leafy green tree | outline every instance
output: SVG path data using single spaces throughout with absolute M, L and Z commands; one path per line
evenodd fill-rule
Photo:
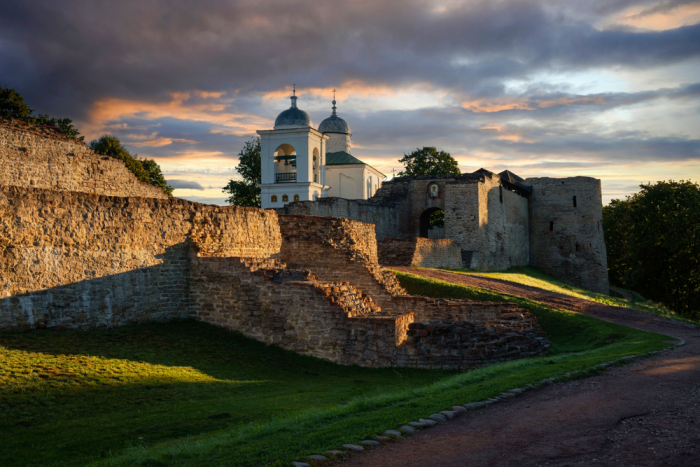
M 21 94 L 17 93 L 14 89 L 10 89 L 6 87 L 2 87 L 0 90 L 0 118 L 8 119 L 13 118 L 13 119 L 28 120 L 34 111 L 25 102 Z
M 611 201 L 609 205 L 603 207 L 603 226 L 607 252 L 607 256 L 609 280 L 612 285 L 625 287 L 625 276 L 629 268 L 627 261 L 628 242 L 632 225 L 631 212 L 631 205 L 630 201 L 624 201 L 616 199 Z
M 419 176 L 428 175 L 430 176 L 460 174 L 457 161 L 448 153 L 443 151 L 439 151 L 434 147 L 424 147 L 421 149 L 417 149 L 409 154 L 404 154 L 403 158 L 398 161 L 405 165 L 405 170 L 397 174 L 397 176 Z
M 672 309 L 690 318 L 700 319 L 700 185 L 687 181 L 663 181 L 652 185 L 642 185 L 640 192 L 623 201 L 615 200 L 604 211 L 604 222 L 612 231 L 605 233 L 613 280 L 621 285 L 640 292 L 647 298 L 663 303 Z
M 68 136 L 75 137 L 81 140 L 84 140 L 84 136 L 77 136 L 80 134 L 77 128 L 76 129 L 72 123 L 72 120 L 67 118 L 62 118 L 62 119 L 50 117 L 47 115 L 39 114 L 39 116 L 31 119 L 31 123 L 59 127 L 64 134 Z
M 148 183 L 161 189 L 165 193 L 170 196 L 172 196 L 173 188 L 168 185 L 162 173 L 160 166 L 154 160 L 145 158 L 143 159 L 138 159 L 138 161 L 142 166 L 148 177 Z
M 432 212 L 429 217 L 429 221 L 431 229 L 433 227 L 444 228 L 444 211 L 442 210 L 439 210 Z
M 261 144 L 259 138 L 254 138 L 246 142 L 239 154 L 239 163 L 235 170 L 241 175 L 242 180 L 232 180 L 223 188 L 223 192 L 231 195 L 226 201 L 231 205 L 240 206 L 261 207 L 261 191 L 257 184 L 261 183 Z
M 160 167 L 154 160 L 144 159 L 138 159 L 136 155 L 131 155 L 129 151 L 123 147 L 117 137 L 110 135 L 103 135 L 100 139 L 91 141 L 89 145 L 93 151 L 97 154 L 109 156 L 120 160 L 124 162 L 127 168 L 135 174 L 138 180 L 150 184 L 159 188 L 168 195 L 172 195 L 173 189 L 168 185 L 162 174 Z
M 14 90 L 3 86 L 0 90 L 0 118 L 11 119 L 9 118 L 18 119 L 33 124 L 59 127 L 64 134 L 73 137 L 78 137 L 79 133 L 78 129 L 73 126 L 71 119 L 65 118 L 56 118 L 43 114 L 37 116 L 33 116 L 34 109 L 31 109 L 25 102 L 23 96 Z M 78 139 L 83 140 L 82 136 Z

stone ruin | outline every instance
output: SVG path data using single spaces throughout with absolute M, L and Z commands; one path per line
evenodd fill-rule
M 0 244 L 0 331 L 26 331 L 39 328 L 78 329 L 118 326 L 133 323 L 192 318 L 230 329 L 269 344 L 346 365 L 440 369 L 467 369 L 488 363 L 545 354 L 550 344 L 533 315 L 513 304 L 433 299 L 408 295 L 394 276 L 379 265 L 375 225 L 343 218 L 278 214 L 270 210 L 205 205 L 163 195 L 158 189 L 138 181 L 120 161 L 96 155 L 83 143 L 50 130 L 2 120 L 0 132 Z M 429 247 L 413 244 L 403 250 L 422 251 Z

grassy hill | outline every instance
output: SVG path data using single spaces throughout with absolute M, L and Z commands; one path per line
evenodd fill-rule
M 486 399 L 509 389 L 627 355 L 664 348 L 667 337 L 627 328 L 521 299 L 521 304 L 535 313 L 554 344 L 548 356 L 499 364 L 463 373 L 451 372 L 345 367 L 268 346 L 231 332 L 196 321 L 130 326 L 108 330 L 17 333 L 0 333 L 0 465 L 47 466 L 110 465 L 183 466 L 216 465 L 287 465 L 308 455 L 338 448 L 344 443 L 355 443 L 406 422 L 460 404 Z M 516 301 L 510 297 L 400 273 L 399 279 L 410 292 L 434 296 Z
M 513 267 L 505 271 L 482 271 L 465 269 L 459 270 L 444 270 L 446 271 L 513 282 L 579 298 L 598 302 L 604 304 L 628 308 L 686 322 L 696 323 L 671 310 L 660 304 L 645 299 L 637 292 L 625 290 L 632 298 L 628 300 L 611 290 L 611 295 L 599 294 L 583 288 L 572 286 L 550 276 L 533 267 L 526 266 L 524 267 Z

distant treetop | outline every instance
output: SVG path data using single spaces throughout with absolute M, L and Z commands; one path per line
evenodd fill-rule
M 426 175 L 430 176 L 445 175 L 457 175 L 461 173 L 458 167 L 457 161 L 448 153 L 443 151 L 439 151 L 434 147 L 424 147 L 421 149 L 417 149 L 409 154 L 406 154 L 398 161 L 404 164 L 405 170 L 397 174 L 396 177 L 409 176 L 421 176 Z

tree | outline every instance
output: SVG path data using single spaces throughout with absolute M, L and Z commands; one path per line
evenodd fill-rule
M 627 261 L 627 254 L 628 244 L 632 222 L 631 217 L 631 205 L 630 201 L 622 201 L 618 199 L 613 199 L 609 205 L 603 207 L 603 227 L 606 245 L 609 280 L 612 285 L 625 287 L 625 276 L 629 267 Z
M 23 96 L 14 90 L 3 86 L 0 90 L 0 118 L 11 119 L 9 118 L 18 119 L 32 124 L 59 127 L 63 133 L 69 136 L 77 138 L 80 133 L 73 125 L 71 119 L 65 118 L 56 118 L 43 114 L 37 116 L 33 116 L 34 109 L 31 109 L 25 102 Z M 78 139 L 83 140 L 82 136 Z
M 435 147 L 424 147 L 421 149 L 417 149 L 409 154 L 404 154 L 403 158 L 398 161 L 405 165 L 405 170 L 397 174 L 397 176 L 417 176 L 428 175 L 430 176 L 460 174 L 457 161 L 448 153 L 441 151 L 438 152 Z
M 223 192 L 231 195 L 226 201 L 231 205 L 238 206 L 261 207 L 261 191 L 257 184 L 261 183 L 261 144 L 259 138 L 254 138 L 245 143 L 243 148 L 239 154 L 239 163 L 235 170 L 241 175 L 242 180 L 232 180 L 223 188 Z
M 625 201 L 615 200 L 604 209 L 604 222 L 611 230 L 605 233 L 612 278 L 615 282 L 642 293 L 647 298 L 663 303 L 670 308 L 690 318 L 700 319 L 700 185 L 687 181 L 664 181 L 651 185 L 642 185 L 640 192 L 630 197 Z
M 21 94 L 17 93 L 14 89 L 10 89 L 6 87 L 2 87 L 0 90 L 0 118 L 8 119 L 12 118 L 15 119 L 25 120 L 29 119 L 34 111 L 25 102 Z
M 152 185 L 158 187 L 171 197 L 173 188 L 168 185 L 162 174 L 160 167 L 154 160 L 144 159 L 138 159 L 136 154 L 132 156 L 129 151 L 123 147 L 117 137 L 110 135 L 103 135 L 100 139 L 91 141 L 89 145 L 92 150 L 97 154 L 109 156 L 123 161 L 128 169 L 134 173 L 138 180 Z

